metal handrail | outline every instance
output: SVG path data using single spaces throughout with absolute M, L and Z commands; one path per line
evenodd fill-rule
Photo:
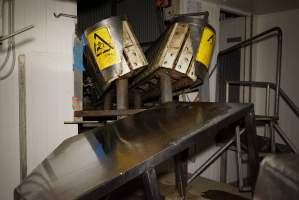
M 276 78 L 275 98 L 274 115 L 279 116 L 279 97 L 281 80 L 281 76 L 282 62 L 281 63 L 282 57 L 282 42 L 283 44 L 282 38 L 283 34 L 282 33 L 282 29 L 279 27 L 274 27 L 272 28 L 267 30 L 250 38 L 231 47 L 226 49 L 219 52 L 217 58 L 217 63 L 213 69 L 212 69 L 210 74 L 209 75 L 209 79 L 218 66 L 220 62 L 220 57 L 224 55 L 234 51 L 248 46 L 259 42 L 273 37 L 277 37 L 277 48 L 276 75 L 275 80 Z
M 227 81 L 227 84 L 231 85 L 246 86 L 263 88 L 267 88 L 268 86 L 272 89 L 275 90 L 277 85 L 271 82 L 266 82 L 248 81 Z M 285 93 L 283 89 L 279 88 L 279 95 L 286 103 L 298 118 L 299 118 L 299 107 L 295 104 L 293 100 L 291 100 L 289 96 Z M 275 116 L 278 117 L 280 116 Z
M 271 82 L 266 82 L 246 81 L 227 81 L 226 84 L 226 99 L 228 102 L 229 98 L 229 87 L 230 85 L 241 86 L 245 86 L 262 88 L 266 88 L 267 90 L 267 100 L 266 104 L 270 103 L 269 102 L 269 89 L 271 89 L 276 90 L 277 86 L 277 85 Z M 277 122 L 279 118 L 279 116 L 273 116 L 275 117 L 271 120 L 275 122 L 273 124 L 272 122 L 274 128 L 284 141 L 292 150 L 295 153 L 299 153 L 299 151 L 297 148 L 288 137 L 284 131 L 281 128 Z M 282 98 L 293 112 L 299 119 L 299 109 L 296 105 L 280 87 L 279 90 L 279 97 L 283 97 Z M 270 143 L 274 142 L 274 144 L 270 144 L 273 145 L 275 144 L 275 139 Z M 270 105 L 266 105 L 267 108 Z M 269 114 L 269 111 L 267 111 L 267 114 Z

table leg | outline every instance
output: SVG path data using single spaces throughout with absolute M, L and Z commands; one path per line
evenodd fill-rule
M 186 150 L 175 156 L 175 171 L 176 185 L 179 195 L 185 199 L 186 197 L 186 191 L 188 175 L 187 167 L 188 159 L 188 150 Z
M 222 183 L 226 183 L 227 181 L 227 156 L 228 152 L 226 151 L 224 152 L 223 153 L 220 158 L 220 182 Z
M 247 140 L 248 152 L 249 165 L 250 169 L 250 174 L 251 180 L 250 180 L 253 191 L 254 191 L 254 187 L 256 182 L 259 168 L 258 154 L 257 137 L 256 132 L 255 115 L 253 109 L 245 118 L 245 131 Z
M 146 199 L 149 200 L 161 200 L 161 197 L 159 187 L 159 183 L 157 178 L 155 169 L 153 168 L 146 170 L 145 173 L 143 175 L 143 182 L 145 190 Z

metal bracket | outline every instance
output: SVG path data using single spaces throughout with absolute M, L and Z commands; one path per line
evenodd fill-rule
M 56 14 L 58 13 L 53 13 L 54 17 L 56 18 L 65 17 L 70 18 L 77 19 L 77 17 L 78 16 L 69 14 L 61 13 Z

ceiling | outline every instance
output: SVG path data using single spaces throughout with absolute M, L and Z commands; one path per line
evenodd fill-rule
M 203 0 L 205 1 L 212 2 L 223 5 L 231 7 L 242 10 L 243 11 L 249 12 L 253 12 L 255 14 L 264 14 L 281 11 L 295 9 L 299 9 L 299 0 Z

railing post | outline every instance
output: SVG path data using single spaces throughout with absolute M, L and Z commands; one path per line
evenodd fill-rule
M 226 101 L 228 104 L 229 100 L 229 88 L 230 84 L 227 80 L 226 85 Z

